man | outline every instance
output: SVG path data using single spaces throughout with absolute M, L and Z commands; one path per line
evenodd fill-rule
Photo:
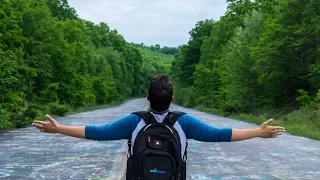
M 173 126 L 179 135 L 181 146 L 181 157 L 184 153 L 187 139 L 192 139 L 205 142 L 222 142 L 239 141 L 257 137 L 268 138 L 274 138 L 285 132 L 284 127 L 272 126 L 268 126 L 273 120 L 271 119 L 263 123 L 259 128 L 250 129 L 217 128 L 209 125 L 188 114 L 181 115 Z M 42 132 L 51 133 L 58 133 L 74 137 L 95 140 L 117 140 L 124 139 L 134 141 L 138 133 L 146 124 L 144 120 L 139 116 L 135 114 L 131 114 L 113 123 L 102 126 L 66 126 L 58 124 L 55 120 L 48 115 L 45 116 L 49 120 L 48 122 L 34 121 L 33 125 Z M 162 123 L 169 111 L 169 107 L 174 98 L 172 85 L 166 75 L 156 75 L 151 81 L 149 85 L 148 94 L 147 98 L 150 102 L 150 111 L 158 123 Z

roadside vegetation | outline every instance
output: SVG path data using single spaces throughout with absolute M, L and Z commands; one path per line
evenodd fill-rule
M 148 82 L 155 74 L 165 73 L 170 75 L 174 85 L 175 101 L 178 104 L 212 113 L 258 124 L 273 117 L 276 125 L 284 126 L 288 133 L 320 140 L 320 0 L 301 1 L 297 0 L 228 0 L 228 9 L 218 21 L 208 19 L 197 22 L 191 31 L 189 43 L 176 47 L 162 47 L 158 44 L 149 46 L 127 42 L 117 31 L 112 29 L 105 23 L 96 24 L 80 18 L 74 9 L 68 5 L 67 0 L 3 0 L 0 5 L 0 129 L 25 127 L 35 119 L 41 119 L 45 113 L 61 116 L 73 112 L 83 111 L 117 104 L 131 98 L 146 97 Z
M 285 126 L 289 133 L 320 140 L 320 69 L 320 1 L 316 0 L 301 1 L 297 0 L 258 0 L 254 1 L 248 0 L 227 0 L 228 6 L 226 13 L 219 21 L 207 20 L 199 21 L 190 32 L 190 41 L 181 47 L 174 59 L 172 75 L 175 85 L 175 99 L 178 104 L 211 112 L 259 124 L 265 120 L 271 118 L 275 119 L 275 124 Z
M 0 3 L 0 124 L 0 130 L 11 128 L 18 128 L 27 126 L 35 119 L 43 119 L 45 113 L 60 116 L 70 113 L 117 104 L 129 98 L 145 96 L 149 78 L 155 74 L 162 73 L 169 73 L 171 65 L 176 48 L 153 46 L 138 46 L 128 42 L 115 30 L 111 29 L 106 23 L 95 24 L 79 17 L 74 9 L 68 5 L 67 0 L 30 0 L 26 1 L 16 0 L 5 0 Z

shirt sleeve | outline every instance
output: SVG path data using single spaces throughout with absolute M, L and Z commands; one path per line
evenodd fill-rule
M 102 141 L 103 140 L 111 140 L 130 139 L 132 134 L 132 133 L 137 125 L 141 119 L 138 115 L 131 114 L 121 119 L 110 124 L 108 124 L 101 126 L 86 126 L 85 129 L 85 133 L 86 139 Z
M 178 121 L 186 135 L 187 139 L 192 139 L 205 142 L 230 142 L 232 137 L 232 128 L 219 128 L 211 126 L 201 121 L 194 117 L 187 114 L 184 115 L 180 117 Z

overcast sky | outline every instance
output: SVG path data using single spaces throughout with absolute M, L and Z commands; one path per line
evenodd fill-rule
M 210 19 L 219 20 L 220 16 L 224 15 L 227 5 L 225 0 L 68 0 L 71 7 L 75 8 L 79 16 L 84 19 L 89 20 L 95 23 L 106 22 L 111 29 L 116 29 L 128 42 L 141 43 L 148 45 L 160 44 L 162 46 L 177 46 L 188 43 L 189 37 L 189 32 L 199 20 Z

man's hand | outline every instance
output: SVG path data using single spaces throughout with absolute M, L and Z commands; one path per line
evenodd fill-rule
M 263 123 L 260 127 L 252 129 L 232 129 L 232 141 L 240 141 L 258 137 L 265 138 L 275 138 L 285 132 L 285 130 L 283 127 L 277 126 L 269 126 L 269 124 L 274 120 L 270 119 L 269 120 Z
M 48 115 L 46 115 L 46 117 L 48 120 L 48 122 L 41 121 L 37 120 L 32 123 L 33 127 L 34 126 L 42 132 L 51 133 L 58 133 L 69 136 L 78 138 L 82 138 L 85 139 L 85 126 L 66 126 L 58 124 L 53 118 Z
M 42 132 L 51 133 L 56 133 L 60 132 L 58 130 L 60 125 L 51 117 L 48 115 L 46 115 L 46 117 L 48 120 L 48 122 L 41 121 L 37 120 L 32 123 L 33 127 L 34 126 Z
M 273 119 L 269 119 L 269 120 L 263 123 L 259 128 L 260 133 L 259 133 L 261 138 L 275 138 L 285 132 L 285 128 L 278 126 L 269 126 L 270 123 L 272 123 Z

